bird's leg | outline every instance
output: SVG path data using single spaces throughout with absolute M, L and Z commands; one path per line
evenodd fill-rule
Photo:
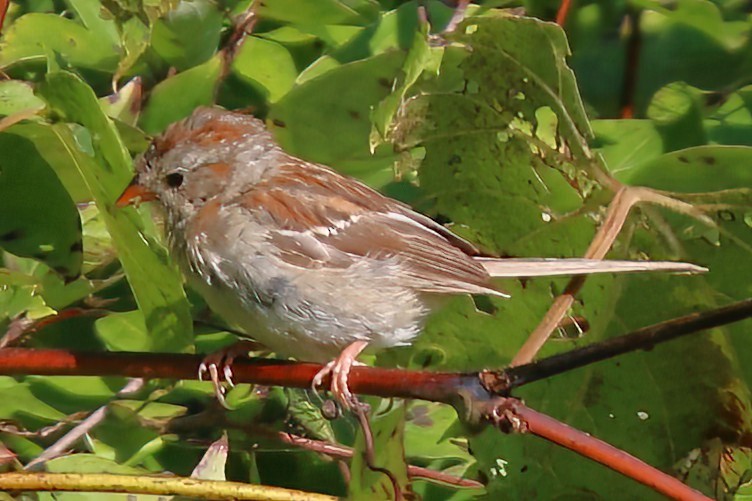
M 355 341 L 342 350 L 338 357 L 331 361 L 314 376 L 311 387 L 315 390 L 322 385 L 323 380 L 326 376 L 331 375 L 330 391 L 337 401 L 342 405 L 344 409 L 352 410 L 363 406 L 352 393 L 348 386 L 348 379 L 350 371 L 353 365 L 357 363 L 356 358 L 369 344 L 365 341 Z
M 265 349 L 264 346 L 256 342 L 248 340 L 240 340 L 228 346 L 207 355 L 202 361 L 198 370 L 198 377 L 202 382 L 208 374 L 208 379 L 212 382 L 217 399 L 223 407 L 228 408 L 224 397 L 226 390 L 222 383 L 224 380 L 230 387 L 234 387 L 233 376 L 231 365 L 236 357 L 246 355 L 252 351 L 261 351 Z

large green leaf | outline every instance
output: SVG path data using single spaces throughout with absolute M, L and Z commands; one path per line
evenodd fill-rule
M 369 151 L 369 137 L 371 129 L 370 109 L 388 94 L 405 54 L 393 51 L 368 59 L 342 65 L 295 87 L 271 108 L 268 120 L 273 127 L 276 136 L 285 149 L 304 158 L 330 165 L 350 174 L 356 174 L 377 185 L 391 181 L 393 177 L 392 169 L 393 155 L 385 150 L 372 157 Z
M 425 150 L 418 172 L 421 191 L 431 203 L 430 210 L 449 218 L 457 230 L 500 255 L 578 255 L 588 246 L 609 197 L 598 184 L 604 173 L 586 144 L 590 134 L 572 77 L 563 59 L 567 48 L 555 26 L 524 18 L 504 17 L 488 19 L 469 18 L 456 38 L 468 48 L 446 48 L 438 79 L 417 84 L 395 128 L 402 147 Z M 735 378 L 735 356 L 725 331 L 705 338 L 685 340 L 646 354 L 639 354 L 591 367 L 526 388 L 520 395 L 532 406 L 618 445 L 659 467 L 668 468 L 713 433 L 727 435 L 729 429 L 747 429 L 722 410 L 736 402 L 749 402 L 748 389 Z M 563 281 L 539 279 L 504 284 L 512 300 L 490 300 L 479 313 L 470 300 L 460 298 L 433 317 L 412 350 L 405 350 L 411 365 L 471 369 L 503 365 L 539 320 Z M 517 498 L 548 498 L 596 493 L 607 498 L 628 490 L 642 497 L 650 493 L 631 486 L 631 482 L 547 443 L 488 431 L 469 443 L 493 495 Z M 702 277 L 590 277 L 570 315 L 586 317 L 590 328 L 582 338 L 558 339 L 547 344 L 543 354 L 567 349 L 717 303 L 706 299 L 711 292 Z M 625 179 L 644 169 L 645 177 L 660 182 L 661 175 L 648 174 L 651 164 L 662 161 L 662 144 L 648 123 L 621 130 L 616 123 L 601 131 L 607 160 L 611 160 Z M 621 255 L 694 260 L 705 265 L 707 259 L 685 255 L 658 236 L 659 219 L 630 220 L 624 233 L 635 237 L 619 241 L 617 250 Z M 726 188 L 745 185 L 744 170 L 731 174 L 731 167 L 715 184 Z M 645 158 L 629 153 L 639 143 L 652 145 Z M 685 237 L 688 244 L 701 245 L 699 235 Z M 666 190 L 678 185 L 666 182 L 658 186 Z M 704 184 L 702 177 L 682 182 Z
M 0 42 L 0 68 L 6 68 L 20 63 L 31 62 L 42 63 L 49 57 L 57 55 L 74 67 L 109 72 L 113 72 L 118 64 L 119 48 L 110 38 L 89 30 L 74 21 L 52 14 L 31 13 L 23 16 L 10 26 Z
M 82 262 L 81 222 L 73 201 L 47 162 L 32 142 L 20 135 L 14 134 L 12 128 L 0 133 L 0 149 L 3 153 L 0 159 L 0 247 L 20 256 L 32 257 L 46 263 L 67 280 L 72 280 L 80 273 Z
M 187 116 L 198 106 L 212 104 L 222 66 L 222 57 L 218 55 L 208 61 L 160 82 L 153 90 L 141 117 L 140 122 L 141 127 L 148 133 L 157 133 L 162 131 L 166 126 Z
M 240 79 L 249 83 L 259 90 L 270 103 L 276 102 L 292 88 L 298 73 L 291 55 L 285 47 L 276 42 L 256 37 L 248 37 L 238 51 L 232 62 L 231 69 Z
M 5 116 L 27 110 L 41 110 L 44 106 L 44 102 L 34 95 L 32 87 L 26 82 L 15 80 L 7 80 L 0 82 L 0 116 Z
M 151 46 L 169 65 L 181 70 L 185 70 L 208 60 L 214 54 L 218 47 L 222 25 L 222 13 L 207 0 L 182 0 L 175 7 L 157 21 L 152 28 Z
M 646 185 L 659 189 L 681 192 L 707 192 L 752 187 L 752 147 L 742 146 L 699 146 L 665 154 L 634 169 L 625 179 L 629 184 Z
M 94 94 L 81 80 L 69 73 L 59 72 L 48 75 L 41 92 L 52 108 L 60 112 L 66 119 L 84 125 L 87 129 L 75 129 L 59 123 L 53 128 L 80 172 L 99 207 L 118 252 L 151 336 L 152 350 L 192 350 L 192 324 L 189 308 L 177 269 L 166 261 L 164 250 L 140 226 L 132 210 L 121 210 L 114 207 L 114 201 L 132 176 L 129 168 L 130 160 L 112 122 L 102 112 Z M 92 137 L 87 130 L 97 134 Z
M 668 9 L 655 2 L 650 2 L 652 8 L 644 11 L 640 19 L 641 39 L 639 66 L 635 71 L 640 75 L 635 92 L 635 98 L 638 109 L 643 109 L 655 91 L 671 81 L 683 81 L 698 87 L 708 89 L 720 89 L 741 79 L 748 79 L 752 68 L 750 64 L 749 49 L 752 42 L 749 22 L 724 19 L 718 5 L 708 0 L 679 0 L 675 9 Z

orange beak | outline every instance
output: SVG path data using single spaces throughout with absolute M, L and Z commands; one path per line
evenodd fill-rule
M 156 194 L 150 191 L 137 183 L 137 179 L 134 179 L 123 192 L 118 199 L 115 205 L 120 208 L 137 203 L 151 201 L 155 200 L 157 198 Z

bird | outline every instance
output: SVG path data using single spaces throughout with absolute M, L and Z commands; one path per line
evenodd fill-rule
M 508 297 L 492 280 L 496 277 L 525 277 L 649 271 L 702 272 L 704 268 L 686 263 L 642 261 L 608 261 L 581 259 L 497 258 L 482 255 L 475 246 L 432 219 L 327 166 L 304 160 L 283 150 L 260 118 L 214 106 L 197 108 L 190 116 L 167 127 L 135 162 L 135 177 L 116 202 L 119 207 L 155 200 L 164 213 L 167 247 L 192 287 L 204 297 L 209 307 L 229 324 L 273 352 L 302 361 L 326 364 L 313 382 L 318 385 L 331 374 L 331 392 L 348 409 L 357 404 L 357 399 L 349 390 L 346 377 L 360 352 L 409 345 L 420 333 L 427 317 L 450 295 L 466 294 Z M 216 388 L 218 369 L 230 382 L 232 354 L 208 363 Z

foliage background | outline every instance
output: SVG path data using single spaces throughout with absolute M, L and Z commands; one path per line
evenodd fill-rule
M 0 245 L 5 249 L 0 277 L 0 317 L 6 325 L 22 314 L 34 320 L 75 307 L 85 312 L 50 324 L 23 339 L 24 346 L 103 350 L 209 352 L 233 340 L 231 334 L 194 321 L 211 319 L 199 297 L 184 289 L 162 246 L 150 206 L 119 211 L 111 204 L 131 178 L 131 157 L 144 150 L 149 138 L 202 103 L 247 109 L 266 119 L 285 148 L 304 158 L 328 164 L 408 203 L 499 256 L 581 256 L 614 194 L 607 179 L 665 190 L 703 212 L 713 223 L 653 206 L 634 213 L 609 257 L 689 260 L 712 269 L 706 276 L 607 276 L 588 279 L 571 316 L 587 319 L 588 331 L 562 330 L 543 353 L 563 351 L 671 317 L 750 297 L 752 269 L 752 86 L 751 22 L 747 3 L 733 0 L 629 0 L 576 2 L 562 30 L 552 23 L 559 1 L 537 0 L 470 6 L 470 17 L 445 39 L 440 34 L 454 10 L 439 1 L 425 1 L 431 32 L 419 21 L 418 3 L 366 0 L 264 1 L 252 34 L 236 47 L 230 43 L 250 3 L 240 0 L 32 0 L 10 4 L 0 43 L 0 119 L 31 110 L 25 120 L 0 131 Z M 107 417 L 70 454 L 46 463 L 48 471 L 170 472 L 189 476 L 209 444 L 228 427 L 231 451 L 226 478 L 342 495 L 348 490 L 335 461 L 270 440 L 269 430 L 290 429 L 309 436 L 353 444 L 356 426 L 346 417 L 329 423 L 318 416 L 316 397 L 277 389 L 257 393 L 242 384 L 228 395 L 234 410 L 220 418 L 208 384 L 191 381 L 149 381 L 139 392 L 119 396 L 122 378 L 0 377 L 0 418 L 7 420 L 0 437 L 22 464 L 32 460 L 72 425 L 42 436 L 20 434 L 16 428 L 35 431 L 108 403 Z M 747 321 L 539 382 L 520 393 L 529 405 L 606 440 L 720 498 L 749 490 L 751 363 Z M 627 479 L 535 438 L 463 431 L 450 408 L 417 402 L 383 415 L 384 427 L 404 427 L 404 449 L 395 441 L 379 444 L 391 469 L 404 470 L 404 460 L 486 481 L 487 491 L 460 491 L 415 481 L 414 490 L 428 499 L 484 497 L 648 499 L 656 495 Z M 466 371 L 506 365 L 566 282 L 538 279 L 503 283 L 512 300 L 458 298 L 436 315 L 414 347 L 379 354 L 376 364 Z M 364 496 L 375 482 L 356 459 L 349 495 Z M 520 17 L 496 7 L 524 7 L 530 17 Z

